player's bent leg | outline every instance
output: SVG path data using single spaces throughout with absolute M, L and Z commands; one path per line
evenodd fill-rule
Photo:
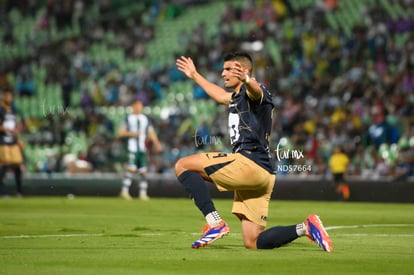
M 195 172 L 200 175 L 204 178 L 208 178 L 204 170 L 203 164 L 201 159 L 200 154 L 193 154 L 179 159 L 175 164 L 175 169 L 176 175 L 177 177 L 181 175 L 184 172 L 189 170 Z
M 244 218 L 241 222 L 242 226 L 242 236 L 245 248 L 252 249 L 256 249 L 257 247 L 257 240 L 260 234 L 263 232 L 264 228 L 263 226 L 260 226 Z
M 194 154 L 181 158 L 176 162 L 175 166 L 175 170 L 177 178 L 180 183 L 184 188 L 187 192 L 191 198 L 193 198 L 195 203 L 200 209 L 206 215 L 202 209 L 204 204 L 210 204 L 211 199 L 209 193 L 209 191 L 205 182 L 205 179 L 209 179 L 208 178 L 205 173 L 203 168 L 203 164 L 201 158 L 199 154 Z M 209 210 L 211 210 L 209 206 Z
M 140 199 L 145 201 L 149 200 L 148 191 L 149 183 L 148 185 L 147 176 L 146 170 L 144 171 L 139 172 L 138 177 L 139 196 Z
M 209 190 L 205 181 L 209 179 L 204 171 L 203 164 L 200 155 L 196 154 L 185 157 L 178 160 L 175 166 L 176 175 L 178 180 L 193 200 L 195 204 L 204 216 L 206 220 L 207 224 L 206 228 L 203 232 L 201 237 L 192 244 L 192 248 L 196 248 L 203 247 L 228 234 L 230 230 L 227 224 L 221 218 L 215 207 L 210 195 Z
M 293 241 L 301 236 L 297 231 L 297 225 L 290 225 L 288 226 L 275 226 L 268 229 L 262 232 L 259 236 L 256 244 L 258 249 L 272 249 L 281 247 Z
M 123 198 L 127 200 L 131 200 L 132 198 L 129 192 L 130 186 L 132 185 L 133 179 L 133 172 L 131 172 L 131 169 L 126 169 L 122 181 L 122 185 L 120 195 L 121 198 Z

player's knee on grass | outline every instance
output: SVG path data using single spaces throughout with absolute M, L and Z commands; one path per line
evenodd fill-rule
M 244 238 L 244 244 L 245 248 L 250 249 L 255 249 L 257 248 L 256 241 L 257 243 L 257 238 L 253 239 L 254 238 Z
M 245 216 L 241 215 L 242 229 L 242 233 L 243 241 L 245 248 L 252 249 L 256 249 L 257 247 L 257 240 L 259 236 L 263 231 L 264 227 L 256 225 L 245 217 Z

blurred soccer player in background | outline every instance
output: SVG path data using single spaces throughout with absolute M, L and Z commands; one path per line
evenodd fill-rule
M 154 152 L 158 153 L 162 151 L 162 146 L 154 129 L 148 117 L 142 113 L 144 105 L 142 99 L 136 97 L 131 105 L 131 113 L 127 115 L 120 125 L 119 136 L 125 140 L 127 163 L 124 176 L 122 183 L 122 188 L 120 196 L 126 199 L 132 199 L 130 192 L 130 187 L 136 174 L 138 175 L 139 198 L 143 200 L 148 200 L 149 198 L 147 193 L 148 183 L 146 178 L 147 172 L 147 141 L 151 141 L 154 148 Z
M 274 106 L 270 92 L 251 76 L 253 69 L 253 62 L 249 53 L 235 52 L 225 56 L 221 75 L 224 81 L 224 85 L 230 92 L 209 81 L 198 72 L 191 58 L 182 56 L 176 60 L 176 67 L 198 85 L 214 100 L 229 107 L 229 113 L 228 122 L 232 153 L 212 152 L 189 155 L 178 160 L 175 165 L 175 170 L 178 180 L 194 200 L 196 205 L 205 217 L 207 224 L 202 236 L 192 244 L 192 248 L 199 248 L 207 245 L 230 232 L 229 227 L 219 214 L 212 200 L 205 180 L 214 183 L 219 191 L 234 191 L 234 199 L 232 211 L 241 221 L 243 242 L 246 248 L 256 249 L 270 249 L 279 247 L 290 242 L 302 236 L 307 236 L 324 250 L 330 252 L 332 248 L 331 240 L 323 227 L 322 223 L 317 215 L 311 214 L 304 222 L 288 226 L 276 226 L 265 230 L 268 217 L 268 208 L 276 178 L 269 148 L 269 140 Z
M 17 121 L 16 114 L 13 107 L 13 94 L 11 90 L 5 90 L 2 94 L 0 109 L 0 195 L 4 195 L 4 179 L 9 169 L 13 170 L 16 187 L 17 196 L 21 197 L 23 196 L 22 185 L 22 173 L 21 166 L 23 162 L 23 157 L 22 152 L 23 144 L 19 137 L 19 131 L 17 127 Z
M 349 200 L 350 196 L 350 190 L 349 186 L 346 181 L 346 174 L 350 161 L 348 157 L 342 150 L 340 146 L 335 146 L 332 154 L 329 159 L 329 165 L 335 186 L 335 191 L 338 195 L 340 200 Z

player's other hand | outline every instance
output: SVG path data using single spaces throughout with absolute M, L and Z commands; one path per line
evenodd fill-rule
M 6 133 L 16 136 L 20 135 L 19 134 L 19 130 L 15 128 L 13 129 L 6 129 Z
M 163 148 L 161 144 L 157 144 L 155 147 L 155 153 L 161 153 L 163 150 Z
M 246 78 L 247 73 L 245 68 L 244 68 L 240 62 L 236 61 L 235 60 L 231 71 L 235 77 L 242 81 Z
M 182 56 L 176 60 L 176 65 L 178 69 L 179 70 L 185 74 L 188 78 L 192 79 L 197 72 L 196 68 L 193 61 L 190 57 L 186 57 Z

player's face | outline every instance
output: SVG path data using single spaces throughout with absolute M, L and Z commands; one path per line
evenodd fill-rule
M 8 104 L 10 104 L 13 100 L 13 94 L 8 92 L 6 94 L 5 92 L 2 96 L 2 100 Z
M 139 114 L 141 113 L 143 109 L 143 105 L 141 101 L 135 101 L 133 105 L 132 104 L 133 111 L 135 114 Z
M 240 80 L 233 74 L 232 70 L 234 66 L 234 61 L 225 61 L 223 65 L 223 70 L 221 74 L 224 80 L 224 83 L 225 87 L 230 88 L 234 88 L 240 85 Z

